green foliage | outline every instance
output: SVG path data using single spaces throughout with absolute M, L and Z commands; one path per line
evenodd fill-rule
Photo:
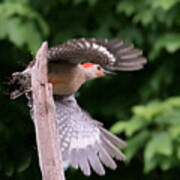
M 128 137 L 130 137 L 127 148 L 125 150 L 129 162 L 133 158 L 134 154 L 140 149 L 144 148 L 144 170 L 147 174 L 158 166 L 163 170 L 166 170 L 174 166 L 178 165 L 179 159 L 179 152 L 180 140 L 179 142 L 180 134 L 180 97 L 175 97 L 173 98 L 169 98 L 162 102 L 156 100 L 151 102 L 146 105 L 142 105 L 134 106 L 132 110 L 133 111 L 133 115 L 131 119 L 127 121 L 122 121 L 118 122 L 111 127 L 112 132 L 117 133 L 125 132 Z
M 27 45 L 30 51 L 35 52 L 39 47 L 42 42 L 43 38 L 49 34 L 49 28 L 45 21 L 43 19 L 38 12 L 34 11 L 33 9 L 29 7 L 27 3 L 21 3 L 24 1 L 10 2 L 6 1 L 8 2 L 0 3 L 0 28 L 1 26 L 0 33 L 0 39 L 4 39 L 7 38 L 12 42 L 18 47 L 22 47 L 25 45 Z
M 180 7 L 180 1 L 178 0 L 145 0 L 123 0 L 125 1 L 120 1 L 117 7 L 117 12 L 122 12 L 126 14 L 128 16 L 133 16 L 132 22 L 137 23 L 142 23 L 143 25 L 146 29 L 151 28 L 151 35 L 149 35 L 149 41 L 153 41 L 153 47 L 151 51 L 149 53 L 149 59 L 153 59 L 157 58 L 163 48 L 165 48 L 169 53 L 173 53 L 177 50 L 180 49 L 179 38 L 179 33 L 175 33 L 174 32 L 176 28 L 178 29 L 178 27 L 175 28 L 172 28 L 173 25 L 178 25 L 179 27 L 179 21 L 178 19 L 180 15 L 179 14 L 178 8 Z M 158 33 L 157 32 L 159 31 L 162 33 L 160 37 Z M 162 29 L 163 31 L 160 30 Z
M 10 101 L 8 97 L 3 94 L 6 90 L 4 83 L 8 81 L 11 73 L 23 69 L 26 63 L 32 59 L 32 55 L 36 52 L 42 41 L 48 40 L 50 46 L 59 44 L 68 39 L 81 37 L 118 38 L 133 42 L 138 48 L 142 48 L 144 52 L 144 56 L 148 57 L 148 64 L 145 69 L 139 72 L 118 72 L 118 76 L 108 77 L 90 82 L 81 88 L 78 100 L 82 107 L 89 111 L 94 118 L 100 120 L 104 123 L 106 128 L 112 126 L 111 130 L 115 133 L 122 136 L 127 140 L 128 145 L 124 150 L 127 156 L 127 164 L 121 163 L 116 171 L 108 171 L 106 177 L 100 177 L 93 175 L 91 179 L 108 179 L 119 180 L 119 177 L 126 180 L 179 179 L 180 149 L 180 68 L 179 60 L 180 54 L 180 0 L 110 0 L 108 1 L 96 0 L 0 0 L 0 7 L 0 110 L 0 179 L 4 180 L 8 179 L 21 180 L 41 179 L 38 163 L 33 127 L 26 104 L 26 100 L 23 97 L 15 101 Z M 69 170 L 66 175 L 68 179 L 77 179 L 81 180 L 88 179 L 75 170 Z
M 176 52 L 180 47 L 180 34 L 172 33 L 165 33 L 167 34 L 163 34 L 163 36 L 162 36 L 155 41 L 153 49 L 150 55 L 151 58 L 153 59 L 158 56 L 158 55 L 162 50 L 163 48 L 167 50 L 167 52 L 172 53 Z

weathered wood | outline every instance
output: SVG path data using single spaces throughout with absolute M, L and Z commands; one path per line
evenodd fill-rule
M 47 70 L 47 52 L 48 46 L 47 42 L 44 42 L 36 55 L 36 59 L 35 63 L 32 68 L 31 73 L 32 96 L 33 100 L 33 118 L 35 127 L 37 146 L 38 147 L 39 161 L 40 166 L 43 180 L 64 180 L 64 173 L 62 163 L 59 138 L 56 126 L 56 113 L 55 106 L 52 94 L 52 86 L 48 83 Z

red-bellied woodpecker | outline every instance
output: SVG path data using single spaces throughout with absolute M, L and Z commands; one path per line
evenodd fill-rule
M 53 92 L 56 106 L 57 116 L 57 122 L 60 140 L 61 140 L 61 148 L 64 165 L 70 165 L 75 168 L 80 168 L 85 175 L 89 176 L 91 173 L 91 167 L 98 175 L 105 175 L 104 165 L 114 170 L 117 166 L 113 158 L 120 160 L 125 160 L 126 158 L 124 154 L 118 149 L 118 146 L 125 146 L 125 142 L 119 138 L 103 128 L 103 124 L 95 120 L 85 111 L 80 108 L 76 101 L 74 95 L 78 90 L 82 84 L 89 80 L 104 76 L 113 73 L 104 69 L 127 71 L 141 70 L 146 62 L 146 59 L 142 55 L 142 51 L 134 48 L 133 44 L 128 43 L 118 40 L 109 40 L 103 39 L 99 40 L 95 39 L 87 39 L 83 38 L 81 39 L 72 39 L 59 46 L 53 47 L 48 50 L 48 79 L 53 85 Z M 18 85 L 19 89 L 11 94 L 13 99 L 25 92 L 29 92 L 30 85 L 26 81 L 30 82 L 30 76 L 25 77 L 26 74 L 16 73 L 16 78 L 12 80 L 12 84 Z M 34 61 L 32 61 L 28 67 L 32 67 Z M 21 86 L 21 84 L 25 84 L 27 86 Z
M 104 69 L 128 71 L 138 70 L 142 69 L 144 64 L 146 63 L 146 59 L 142 55 L 142 51 L 138 49 L 135 49 L 133 45 L 119 40 L 112 40 L 108 41 L 107 39 L 98 40 L 94 39 L 87 39 L 84 38 L 80 39 L 72 39 L 59 46 L 53 47 L 48 50 L 48 76 L 49 80 L 53 85 L 53 92 L 55 96 L 55 100 L 57 112 L 57 122 L 61 140 L 61 149 L 64 163 L 68 164 L 75 168 L 80 168 L 85 175 L 89 176 L 91 173 L 90 166 L 98 175 L 105 175 L 104 165 L 112 169 L 116 169 L 116 164 L 113 158 L 120 160 L 125 160 L 125 155 L 116 147 L 121 146 L 125 146 L 125 142 L 119 138 L 103 128 L 102 123 L 95 120 L 86 112 L 79 107 L 73 94 L 78 91 L 82 84 L 89 80 L 103 76 L 110 72 Z

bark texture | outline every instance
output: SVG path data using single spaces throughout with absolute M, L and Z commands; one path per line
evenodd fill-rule
M 37 145 L 38 151 L 40 168 L 42 173 L 42 180 L 65 180 L 63 166 L 62 168 L 62 163 L 60 143 L 60 137 L 58 136 L 56 114 L 56 108 L 54 102 L 53 96 L 52 85 L 48 83 L 48 77 L 47 60 L 47 56 L 48 46 L 47 42 L 44 42 L 41 47 L 38 51 L 34 61 L 32 61 L 23 72 L 19 72 L 13 73 L 13 77 L 10 83 L 14 90 L 13 90 L 11 94 L 11 98 L 14 99 L 25 93 L 27 98 L 29 99 L 29 106 L 30 104 L 32 114 L 31 114 L 34 124 L 35 128 Z
M 61 153 L 60 148 L 60 140 L 58 136 L 56 125 L 56 113 L 55 106 L 53 98 L 52 89 L 52 85 L 48 83 L 47 71 L 47 54 L 48 46 L 47 42 L 44 42 L 41 47 L 37 53 L 35 62 L 32 69 L 31 74 L 32 95 L 33 101 L 33 118 L 35 127 L 37 144 L 39 157 L 39 162 L 42 174 L 43 180 L 64 180 L 64 173 L 62 165 Z

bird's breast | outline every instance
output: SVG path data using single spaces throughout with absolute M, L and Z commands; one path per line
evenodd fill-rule
M 67 95 L 74 94 L 80 88 L 84 81 L 83 74 L 77 69 L 79 68 L 74 68 L 64 65 L 53 65 L 53 67 L 50 67 L 50 70 L 48 74 L 48 81 L 53 84 L 53 94 L 60 95 Z

